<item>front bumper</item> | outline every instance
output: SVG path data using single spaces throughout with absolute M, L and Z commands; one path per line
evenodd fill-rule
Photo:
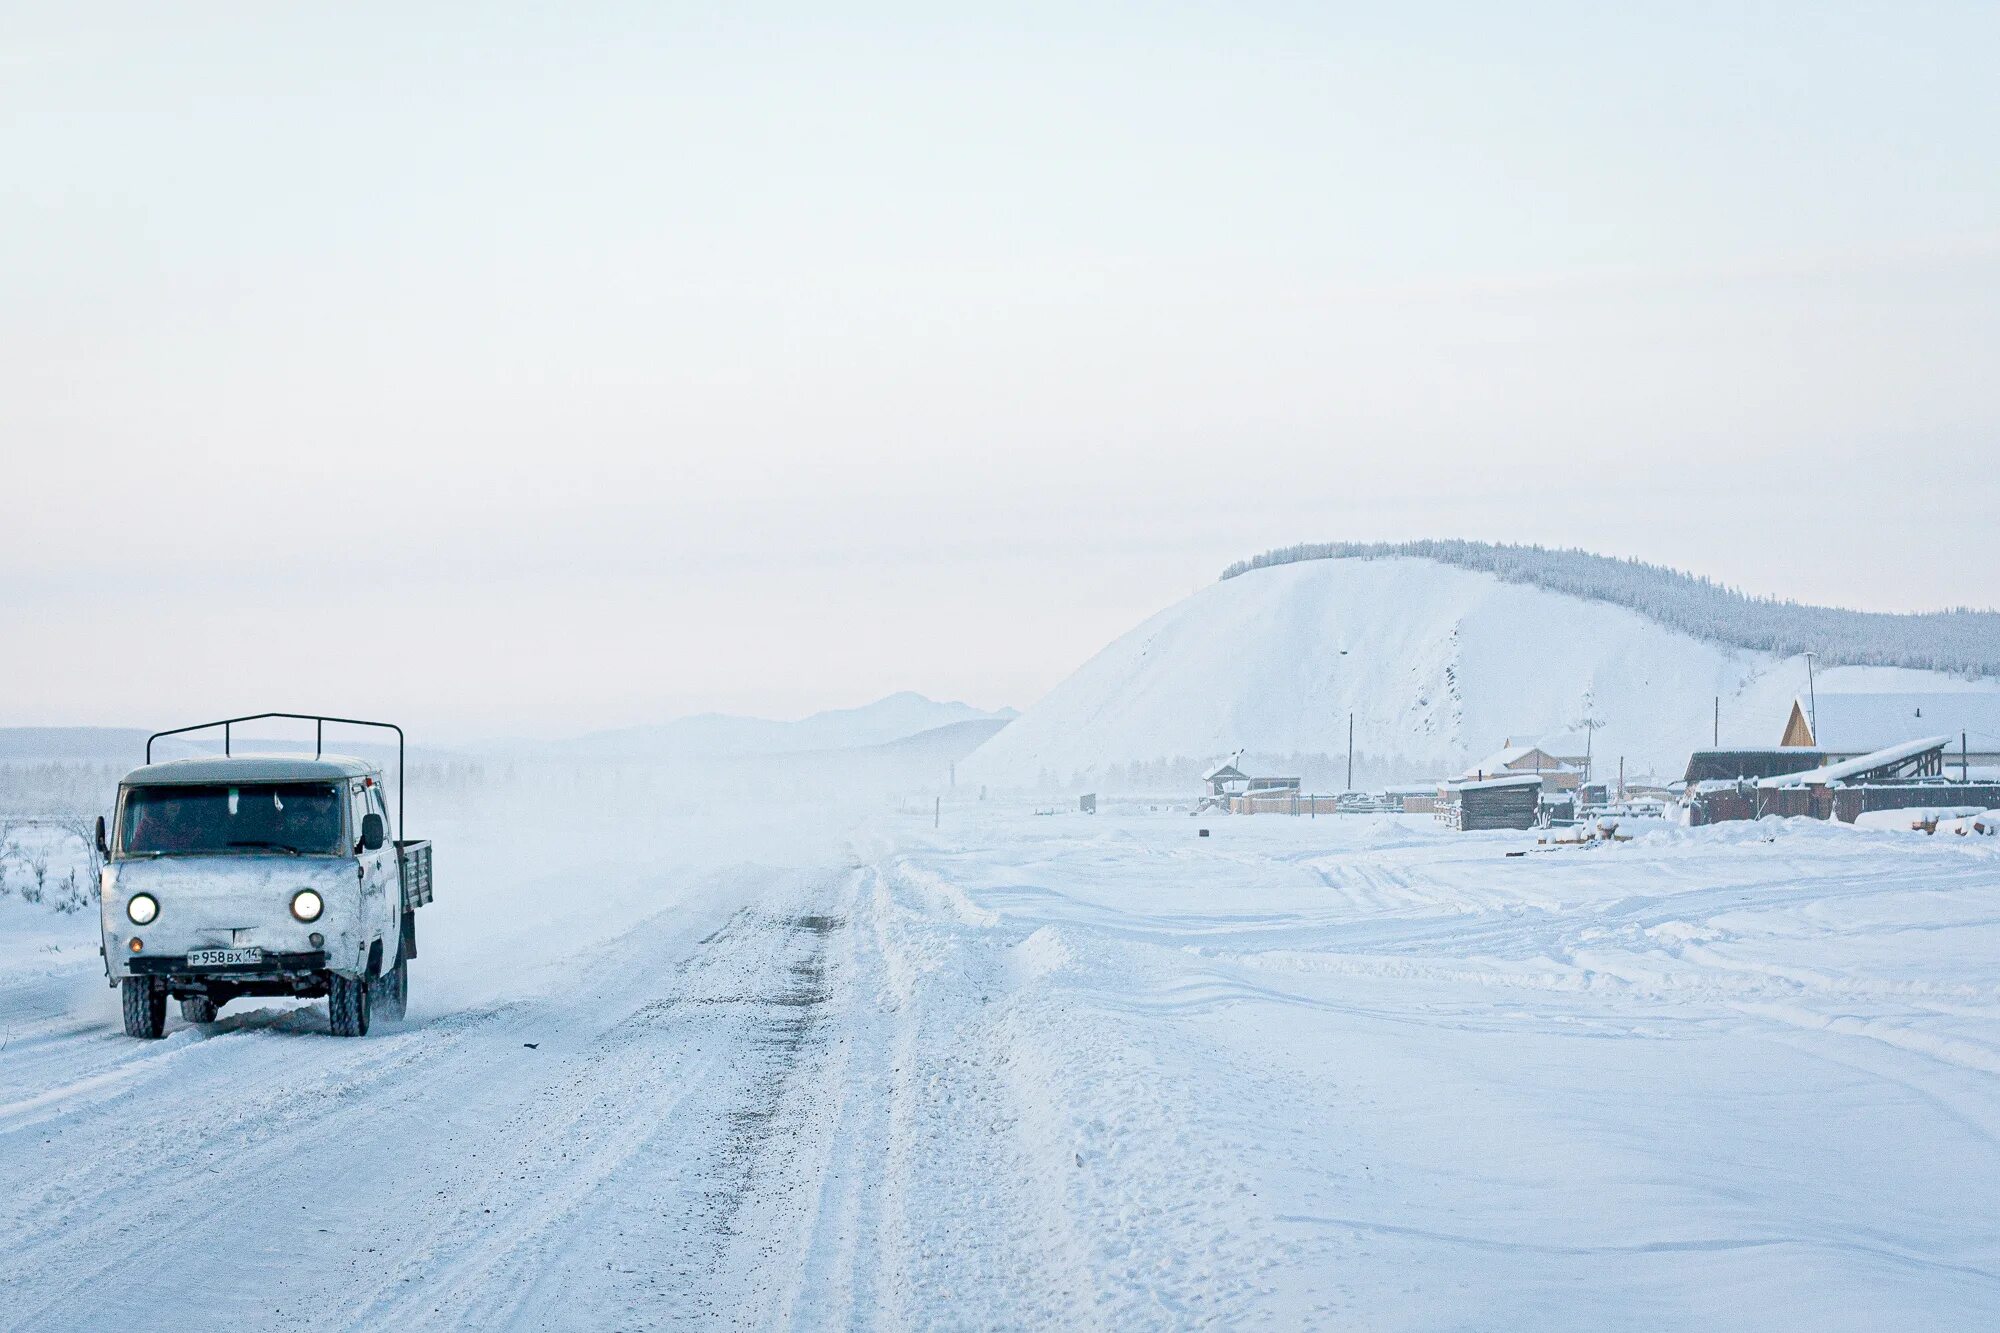
M 327 967 L 325 950 L 267 953 L 260 962 L 215 966 L 190 966 L 185 955 L 142 955 L 129 957 L 125 964 L 126 972 L 135 976 L 203 978 L 210 977 L 221 979 L 274 978 L 298 974 L 323 972 Z

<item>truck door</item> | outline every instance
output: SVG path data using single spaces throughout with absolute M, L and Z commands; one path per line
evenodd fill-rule
M 379 791 L 371 782 L 357 781 L 351 784 L 352 822 L 359 860 L 361 888 L 360 919 L 364 941 L 360 966 L 365 969 L 370 944 L 381 941 L 380 967 L 385 971 L 394 965 L 400 938 L 399 893 L 395 846 L 385 818 L 385 836 L 382 848 L 371 851 L 360 845 L 362 820 L 368 813 L 378 813 Z
M 372 784 L 367 789 L 367 798 L 371 810 L 380 816 L 385 830 L 384 868 L 388 882 L 385 897 L 388 918 L 385 926 L 384 963 L 385 970 L 393 966 L 401 946 L 403 901 L 402 896 L 401 856 L 395 844 L 400 832 L 392 821 L 381 784 Z

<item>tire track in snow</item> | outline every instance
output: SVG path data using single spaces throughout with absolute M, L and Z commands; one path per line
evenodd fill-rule
M 521 1148 L 498 1157 L 484 1182 L 470 1182 L 477 1206 L 457 1209 L 454 1226 L 436 1245 L 403 1261 L 397 1284 L 411 1288 L 356 1310 L 354 1322 L 367 1325 L 584 1327 L 607 1318 L 623 1329 L 720 1320 L 751 1307 L 765 1272 L 745 1251 L 755 1234 L 744 1226 L 765 1187 L 759 1168 L 798 1128 L 783 1112 L 810 1069 L 828 983 L 824 942 L 842 923 L 819 908 L 827 889 L 816 883 L 805 902 L 744 909 L 700 942 L 669 989 L 587 1044 L 560 1079 L 508 1123 Z
M 466 1208 L 468 1186 L 491 1178 L 491 1150 L 515 1105 L 535 1099 L 562 1071 L 554 1052 L 580 1048 L 659 995 L 658 955 L 693 939 L 694 910 L 684 904 L 591 952 L 580 991 L 475 1010 L 341 1044 L 323 1036 L 324 1015 L 310 1009 L 283 1011 L 206 1039 L 192 1031 L 163 1045 L 94 1036 L 136 1069 L 108 1096 L 75 1081 L 45 1089 L 67 1113 L 45 1127 L 17 1127 L 4 1158 L 15 1178 L 0 1181 L 0 1223 L 26 1240 L 0 1256 L 0 1282 L 8 1292 L 0 1327 L 96 1322 L 123 1308 L 116 1296 L 134 1276 L 174 1268 L 173 1290 L 211 1293 L 206 1315 L 222 1325 L 326 1325 L 343 1308 L 358 1320 L 393 1288 L 422 1288 L 425 1279 L 391 1259 Z M 23 1138 L 46 1133 L 51 1142 L 38 1153 Z M 523 1052 L 523 1038 L 537 1041 L 548 1054 Z M 474 1231 L 491 1229 L 484 1213 Z

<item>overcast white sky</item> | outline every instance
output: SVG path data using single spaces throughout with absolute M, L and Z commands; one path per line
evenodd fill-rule
M 790 715 L 904 689 L 1023 706 L 1113 636 L 1256 550 L 1300 540 L 1451 536 L 1575 545 L 1687 567 L 1755 590 L 1883 610 L 1995 602 L 2000 428 L 2000 6 L 1948 5 L 1277 5 L 1206 6 L 1046 4 L 976 19 L 939 6 L 453 5 L 0 5 L 0 723 L 154 723 L 268 707 L 385 713 L 447 735 L 591 728 L 712 708 Z

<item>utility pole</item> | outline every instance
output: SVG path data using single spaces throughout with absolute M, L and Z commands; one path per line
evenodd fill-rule
M 941 827 L 941 796 L 934 799 L 934 829 Z
M 1581 723 L 1586 729 L 1586 759 L 1584 780 L 1587 784 L 1594 778 L 1592 755 L 1593 751 L 1594 731 L 1604 724 L 1600 721 L 1587 718 Z
M 1353 759 L 1355 715 L 1350 711 L 1348 734 L 1347 757 L 1347 774 L 1345 790 L 1351 793 L 1354 789 L 1353 776 Z
M 1719 749 L 1719 721 L 1720 695 L 1715 696 L 1714 711 L 1713 737 L 1712 742 L 1713 747 Z
M 1817 653 L 1809 651 L 1804 653 L 1808 670 L 1809 690 L 1809 719 L 1814 735 L 1814 745 L 1823 747 L 1823 743 L 1818 733 L 1816 713 L 1816 692 L 1814 664 Z

